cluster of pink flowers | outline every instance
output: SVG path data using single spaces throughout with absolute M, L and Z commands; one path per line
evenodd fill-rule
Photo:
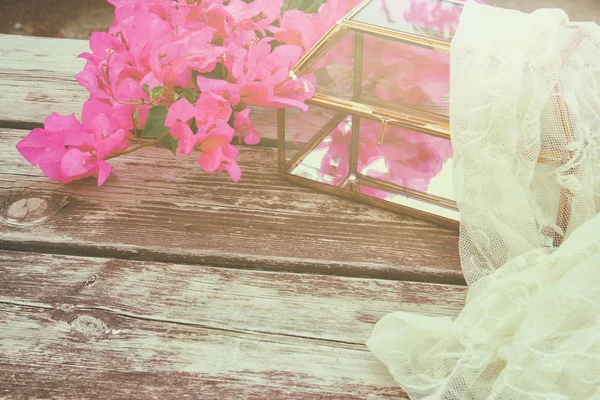
M 234 181 L 239 180 L 241 172 L 236 160 L 238 151 L 231 143 L 234 136 L 248 144 L 257 144 L 260 136 L 252 126 L 248 105 L 267 107 L 296 107 L 306 109 L 304 101 L 314 94 L 314 83 L 308 78 L 290 76 L 290 70 L 301 56 L 306 47 L 287 39 L 295 36 L 286 21 L 302 15 L 302 11 L 289 11 L 281 19 L 280 12 L 284 0 L 109 0 L 115 7 L 115 21 L 109 32 L 95 32 L 90 39 L 91 52 L 80 55 L 87 60 L 84 71 L 77 75 L 77 81 L 91 93 L 83 108 L 81 122 L 73 116 L 50 115 L 42 128 L 34 130 L 16 146 L 29 163 L 39 166 L 49 178 L 65 183 L 90 176 L 98 177 L 98 185 L 102 185 L 111 173 L 110 159 L 160 142 L 175 154 L 189 156 L 196 152 L 200 166 L 207 172 L 226 170 Z
M 207 172 L 226 170 L 234 182 L 240 180 L 241 172 L 236 160 L 239 151 L 231 144 L 235 137 L 239 143 L 256 144 L 261 138 L 253 127 L 248 106 L 308 109 L 304 102 L 315 93 L 315 74 L 296 77 L 290 70 L 300 57 L 340 18 L 358 4 L 361 0 L 328 0 L 314 14 L 292 9 L 280 15 L 284 0 L 109 0 L 115 7 L 115 21 L 109 32 L 95 32 L 90 39 L 91 52 L 80 55 L 88 62 L 76 80 L 91 93 L 83 108 L 80 122 L 73 116 L 53 114 L 47 118 L 43 128 L 35 129 L 16 146 L 30 164 L 37 165 L 49 178 L 65 183 L 94 175 L 101 186 L 112 172 L 111 159 L 159 143 L 176 154 L 186 156 L 197 155 L 198 163 Z M 449 60 L 447 55 L 413 46 L 365 36 L 364 91 L 388 102 L 418 106 L 425 103 L 442 105 L 442 98 L 449 90 Z M 449 142 L 389 126 L 383 145 L 376 144 L 379 127 L 376 122 L 362 121 L 359 171 L 367 170 L 368 175 L 420 190 L 426 190 L 431 179 L 441 171 L 444 161 L 452 155 Z M 458 7 L 444 8 L 422 0 L 411 0 L 410 8 L 403 17 L 418 26 L 452 32 L 459 20 Z M 341 123 L 320 148 L 327 148 L 321 172 L 326 175 L 334 164 L 340 174 L 348 163 L 350 139 L 346 123 Z M 331 64 L 353 65 L 353 40 L 348 35 L 317 66 L 325 69 Z M 385 161 L 386 171 L 378 171 L 368 167 L 380 158 Z M 382 0 L 382 16 L 392 23 L 392 13 Z

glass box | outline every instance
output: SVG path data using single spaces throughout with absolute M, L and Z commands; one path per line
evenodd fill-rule
M 448 117 L 450 42 L 462 11 L 461 2 L 449 0 L 368 0 L 363 2 L 331 28 L 295 66 L 291 75 L 310 75 L 316 83 L 316 95 L 308 102 L 308 112 L 290 109 L 278 111 L 279 167 L 287 179 L 337 194 L 454 227 L 459 227 L 459 213 L 454 199 L 452 179 L 452 154 Z

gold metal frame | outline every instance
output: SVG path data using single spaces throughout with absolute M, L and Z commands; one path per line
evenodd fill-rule
M 387 121 L 387 123 L 423 133 L 433 136 L 449 140 L 451 139 L 448 122 L 436 115 L 414 110 L 410 113 L 405 113 L 391 109 L 387 109 L 353 101 L 344 100 L 318 93 L 311 99 L 306 101 L 307 104 L 318 106 L 357 115 L 374 120 L 383 121 Z
M 359 132 L 361 119 L 364 118 L 381 122 L 379 142 L 383 141 L 386 127 L 391 124 L 432 136 L 450 140 L 448 117 L 402 106 L 390 106 L 375 99 L 364 99 L 362 95 L 362 55 L 364 33 L 448 53 L 450 44 L 441 40 L 420 37 L 352 20 L 372 0 L 365 0 L 339 21 L 299 60 L 292 70 L 297 75 L 303 74 L 327 52 L 340 41 L 351 31 L 355 33 L 354 40 L 354 80 L 352 100 L 345 100 L 319 93 L 309 100 L 307 104 L 339 112 L 314 135 L 290 160 L 286 162 L 286 115 L 283 109 L 278 110 L 278 127 L 279 169 L 286 179 L 306 186 L 410 215 L 455 228 L 459 226 L 458 208 L 454 201 L 366 176 L 358 172 Z M 352 116 L 352 128 L 350 144 L 350 164 L 349 173 L 337 187 L 295 175 L 294 171 L 305 159 L 331 132 L 346 116 Z M 362 186 L 401 196 L 455 212 L 455 219 L 433 214 L 362 194 L 360 190 Z M 456 4 L 461 4 L 453 0 L 443 0 Z
M 358 21 L 345 20 L 341 22 L 343 26 L 350 28 L 358 32 L 366 33 L 387 39 L 392 39 L 401 42 L 407 43 L 434 50 L 449 53 L 450 51 L 450 47 L 448 42 L 442 40 L 430 38 L 426 38 L 416 35 L 407 33 L 403 33 L 390 29 L 376 26 Z

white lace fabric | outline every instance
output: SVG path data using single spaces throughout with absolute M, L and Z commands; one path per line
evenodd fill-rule
M 451 50 L 451 98 L 450 115 L 454 157 L 454 185 L 461 216 L 460 251 L 462 266 L 469 288 L 465 308 L 455 320 L 402 313 L 389 314 L 377 324 L 367 344 L 412 399 L 476 400 L 481 399 L 600 400 L 600 195 L 600 27 L 593 23 L 572 23 L 561 10 L 542 10 L 528 14 L 479 5 L 467 2 Z

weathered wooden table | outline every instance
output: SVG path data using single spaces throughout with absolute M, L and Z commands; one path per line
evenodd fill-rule
M 232 183 L 225 174 L 204 174 L 192 159 L 175 158 L 162 149 L 149 149 L 115 161 L 115 173 L 101 189 L 91 179 L 64 186 L 50 181 L 18 155 L 14 144 L 53 111 L 77 114 L 88 95 L 72 77 L 84 66 L 75 56 L 88 48 L 85 41 L 0 36 L 0 398 L 255 399 L 396 399 L 405 396 L 364 344 L 377 320 L 390 312 L 402 310 L 432 315 L 456 316 L 464 303 L 465 295 L 457 248 L 457 233 L 431 224 L 286 183 L 278 175 L 276 167 L 275 118 L 271 110 L 262 114 L 259 129 L 265 139 L 259 147 L 241 147 L 240 161 L 245 174 L 239 184 Z

